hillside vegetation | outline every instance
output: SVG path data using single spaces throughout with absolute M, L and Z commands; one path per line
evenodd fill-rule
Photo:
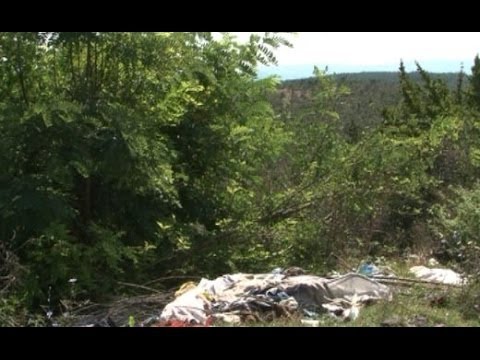
M 443 263 L 473 275 L 479 271 L 480 143 L 480 61 L 477 56 L 471 75 L 431 76 L 420 67 L 414 77 L 401 66 L 396 81 L 390 74 L 329 76 L 316 69 L 314 78 L 280 84 L 275 78 L 256 79 L 256 66 L 275 62 L 275 48 L 289 45 L 278 32 L 252 36 L 248 43 L 240 44 L 227 34 L 217 41 L 208 33 L 28 33 L 0 33 L 0 324 L 26 324 L 48 304 L 58 314 L 65 299 L 103 301 L 129 292 L 123 284 L 146 284 L 158 278 L 219 275 L 231 272 L 256 272 L 295 264 L 318 274 L 340 267 L 339 259 L 393 258 L 413 254 L 434 255 Z

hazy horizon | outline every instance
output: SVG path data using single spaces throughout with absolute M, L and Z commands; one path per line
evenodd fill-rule
M 258 73 L 259 78 L 263 78 L 268 76 L 275 75 L 280 76 L 282 80 L 288 80 L 312 77 L 314 66 L 322 70 L 327 69 L 328 74 L 358 73 L 369 72 L 398 72 L 400 63 L 396 65 L 372 65 L 368 66 L 354 65 L 350 66 L 346 65 L 336 65 L 314 64 L 269 66 L 259 66 Z M 419 63 L 425 70 L 431 73 L 457 73 L 461 70 L 462 66 L 465 73 L 470 74 L 473 64 L 473 60 L 460 63 L 436 62 L 428 61 Z M 407 72 L 416 72 L 416 67 L 415 63 L 404 63 Z
M 293 48 L 281 47 L 274 52 L 278 62 L 278 67 L 259 67 L 259 77 L 277 74 L 284 79 L 300 78 L 312 76 L 314 64 L 321 69 L 328 67 L 328 73 L 363 72 L 397 72 L 402 59 L 408 72 L 416 70 L 415 60 L 427 71 L 440 73 L 459 72 L 463 63 L 465 73 L 469 73 L 475 56 L 480 52 L 480 32 L 299 32 L 294 34 L 284 35 L 293 44 Z M 246 41 L 252 32 L 233 32 L 239 41 Z

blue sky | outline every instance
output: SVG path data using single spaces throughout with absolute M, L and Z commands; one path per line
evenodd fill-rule
M 480 32 L 353 32 L 300 32 L 287 36 L 295 48 L 280 48 L 276 53 L 279 62 L 278 67 L 260 68 L 260 75 L 279 73 L 284 78 L 290 78 L 311 76 L 314 64 L 323 70 L 327 65 L 330 73 L 372 71 L 397 71 L 402 58 L 408 71 L 413 71 L 417 60 L 427 71 L 438 72 L 458 72 L 462 63 L 468 72 L 476 54 L 480 53 Z M 240 41 L 247 40 L 251 33 L 240 33 L 234 33 Z

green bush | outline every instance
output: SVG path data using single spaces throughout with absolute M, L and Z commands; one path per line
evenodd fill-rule
M 16 296 L 11 295 L 9 296 L 0 298 L 0 327 L 8 327 L 31 326 L 46 326 L 45 317 L 40 314 L 35 315 L 28 312 L 25 306 L 25 302 L 20 298 Z
M 90 298 L 102 296 L 114 292 L 116 281 L 123 277 L 126 263 L 134 261 L 138 262 L 138 258 L 144 253 L 142 248 L 127 246 L 122 243 L 124 232 L 114 231 L 94 223 L 89 226 L 88 231 L 92 244 L 81 244 L 70 234 L 66 224 L 53 223 L 46 229 L 42 235 L 30 241 L 27 247 L 25 260 L 28 264 L 28 273 L 23 284 L 29 303 L 35 307 L 47 304 L 49 293 L 51 304 L 57 306 L 59 299 L 67 299 L 71 298 L 72 283 L 69 279 L 75 279 L 76 295 L 82 298 L 88 297 Z
M 453 195 L 446 205 L 433 207 L 436 215 L 436 219 L 433 226 L 437 240 L 437 253 L 446 260 L 454 261 L 459 263 L 464 271 L 475 277 L 480 277 L 480 183 L 478 183 L 471 189 L 465 189 L 461 188 L 454 190 Z

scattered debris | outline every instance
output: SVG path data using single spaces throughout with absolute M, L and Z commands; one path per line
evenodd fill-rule
M 359 314 L 360 309 L 362 305 L 358 298 L 355 294 L 352 300 L 336 299 L 330 303 L 324 304 L 322 306 L 323 308 L 328 310 L 330 314 L 345 321 L 356 320 Z
M 129 318 L 133 315 L 136 321 L 137 325 L 143 327 L 150 326 L 159 321 L 161 309 L 174 298 L 173 293 L 167 292 L 163 294 L 146 295 L 131 297 L 118 300 L 108 304 L 102 304 L 86 303 L 79 307 L 69 311 L 68 316 L 59 318 L 60 326 L 87 327 L 128 327 Z
M 191 281 L 190 281 L 181 285 L 181 287 L 175 293 L 175 297 L 178 297 L 186 292 L 191 289 L 195 288 L 196 286 L 195 282 Z
M 285 276 L 294 276 L 305 275 L 306 273 L 307 272 L 303 269 L 298 267 L 292 267 L 288 268 L 282 272 Z
M 380 269 L 378 267 L 371 263 L 363 263 L 359 268 L 357 272 L 360 274 L 367 276 L 372 276 L 376 275 L 380 273 Z
M 320 321 L 318 320 L 302 319 L 301 322 L 302 324 L 307 325 L 313 327 L 318 327 L 320 325 Z
M 428 261 L 428 266 L 433 267 L 431 268 L 436 267 L 440 265 L 438 261 L 434 258 L 430 258 Z
M 320 322 L 318 318 L 324 312 L 339 320 L 348 321 L 356 321 L 363 307 L 379 300 L 392 300 L 392 290 L 386 285 L 407 285 L 418 284 L 450 286 L 459 286 L 465 283 L 464 278 L 450 269 L 428 268 L 424 266 L 414 266 L 410 270 L 418 279 L 396 277 L 390 269 L 376 266 L 372 263 L 364 263 L 357 271 L 343 275 L 337 273 L 331 277 L 322 277 L 306 274 L 305 270 L 297 267 L 291 267 L 286 269 L 278 268 L 270 273 L 262 274 L 234 274 L 224 275 L 212 280 L 202 279 L 197 283 L 189 281 L 181 285 L 177 291 L 173 290 L 162 292 L 155 290 L 155 294 L 122 299 L 109 304 L 97 304 L 89 303 L 79 307 L 66 306 L 60 326 L 111 327 L 139 326 L 143 327 L 158 326 L 175 327 L 208 326 L 221 323 L 236 324 L 251 322 L 270 322 L 278 318 L 302 318 L 301 323 L 307 326 L 319 326 Z M 424 315 L 416 315 L 409 319 L 402 319 L 395 316 L 382 322 L 381 326 L 427 326 L 428 322 Z M 442 307 L 448 303 L 448 289 L 438 292 L 431 292 L 423 298 L 432 306 Z M 148 286 L 126 283 L 120 283 L 126 286 L 147 290 Z M 71 279 L 72 286 L 76 279 Z M 433 260 L 429 264 L 436 264 Z

